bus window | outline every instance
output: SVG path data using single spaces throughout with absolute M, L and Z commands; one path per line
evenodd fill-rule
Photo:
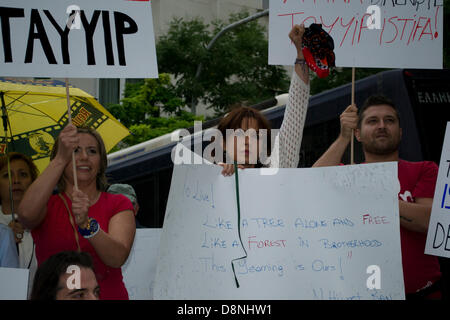
M 418 129 L 424 160 L 431 160 L 439 164 L 447 122 L 450 121 L 450 82 L 436 77 L 433 79 L 422 77 L 420 78 L 413 78 L 409 80 L 410 94 L 414 111 L 416 123 Z

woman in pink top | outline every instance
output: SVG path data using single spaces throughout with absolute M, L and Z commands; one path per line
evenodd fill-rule
M 52 160 L 44 171 L 28 189 L 23 198 L 18 211 L 19 220 L 27 228 L 31 229 L 36 246 L 36 254 L 39 265 L 53 254 L 67 250 L 75 250 L 89 252 L 93 259 L 96 276 L 100 286 L 100 299 L 128 299 L 128 294 L 122 279 L 121 267 L 127 259 L 133 243 L 135 232 L 135 224 L 132 204 L 125 196 L 106 193 L 106 183 L 105 172 L 107 164 L 106 151 L 102 140 L 98 133 L 88 128 L 78 128 L 70 124 L 62 130 L 52 153 Z M 75 188 L 72 155 L 75 151 L 75 161 L 78 189 Z M 51 195 L 56 185 L 58 185 L 59 194 Z

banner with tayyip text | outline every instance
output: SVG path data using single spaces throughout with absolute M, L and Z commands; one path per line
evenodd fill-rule
M 157 78 L 158 74 L 151 6 L 151 1 L 101 0 L 90 1 L 86 0 L 42 0 L 38 1 L 20 0 L 0 0 L 1 37 L 0 46 L 0 76 L 27 77 L 95 78 Z

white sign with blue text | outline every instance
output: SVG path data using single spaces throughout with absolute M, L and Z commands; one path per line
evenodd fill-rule
M 210 165 L 175 165 L 162 233 L 155 287 L 155 299 L 261 299 L 384 300 L 405 299 L 400 244 L 397 163 L 378 163 L 374 164 L 306 169 L 280 169 L 275 175 L 261 175 L 261 169 L 239 169 L 240 218 L 237 212 L 235 177 L 223 177 L 221 167 Z
M 431 215 L 428 230 L 425 252 L 427 254 L 450 258 L 450 123 L 448 121 L 440 160 L 438 176 L 434 195 Z
M 42 0 L 38 1 L 20 0 L 0 0 L 0 18 L 1 22 L 0 35 L 0 76 L 27 77 L 98 78 L 157 78 L 158 74 L 152 17 L 151 1 L 99 0 L 92 1 L 88 0 Z

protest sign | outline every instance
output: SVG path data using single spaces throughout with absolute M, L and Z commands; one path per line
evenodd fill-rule
M 155 287 L 155 299 L 321 299 L 325 300 L 368 299 L 404 299 L 404 289 L 400 246 L 397 167 L 396 163 L 378 163 L 363 165 L 305 169 L 280 169 L 275 175 L 261 175 L 262 169 L 239 169 L 240 219 L 237 213 L 235 177 L 222 177 L 220 166 L 204 165 L 175 165 L 161 239 Z
M 23 0 L 0 0 L 1 33 L 0 50 L 0 76 L 84 78 L 158 78 L 151 7 L 150 1 L 100 0 L 93 1 L 83 0 L 74 1 L 70 0 L 42 0 L 38 2 Z
M 425 252 L 427 254 L 450 258 L 450 121 L 447 124 L 439 167 L 438 177 L 437 179 L 428 231 Z
M 29 273 L 29 269 L 11 268 L 0 268 L 0 300 L 27 300 L 28 285 Z
M 146 228 L 144 229 L 136 229 L 136 234 L 132 249 L 126 263 L 122 267 L 123 280 L 127 289 L 130 300 L 149 300 L 153 299 L 153 291 L 160 240 L 161 230 L 160 228 Z
M 338 1 L 332 0 L 270 0 L 269 38 L 269 64 L 293 65 L 296 57 L 295 47 L 288 38 L 288 34 L 293 25 L 304 23 L 307 28 L 312 23 L 322 24 L 323 29 L 329 33 L 334 40 L 337 67 L 376 67 L 399 68 L 442 68 L 443 40 L 443 0 L 414 1 L 396 0 L 391 1 L 379 0 Z

